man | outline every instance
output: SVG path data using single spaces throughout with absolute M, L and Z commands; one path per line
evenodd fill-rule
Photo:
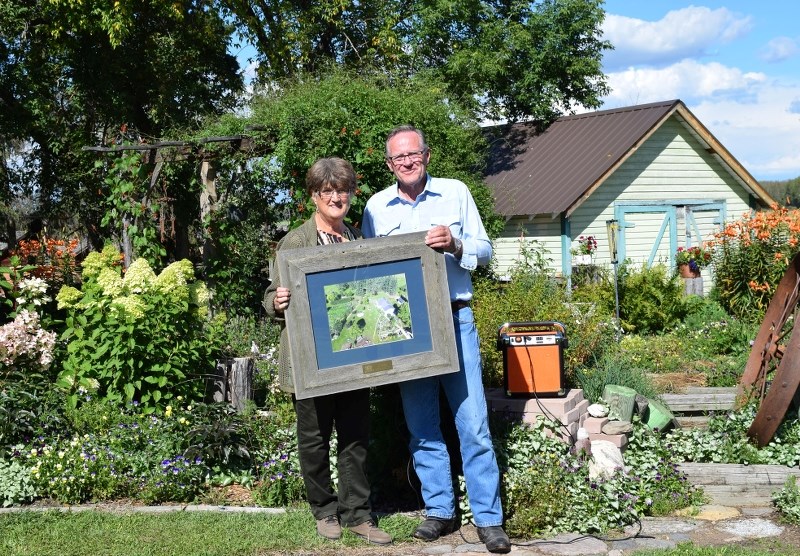
M 460 372 L 399 383 L 406 422 L 411 436 L 410 447 L 426 507 L 426 518 L 414 532 L 416 538 L 431 541 L 458 529 L 449 455 L 440 429 L 439 388 L 443 388 L 456 422 L 468 495 L 479 537 L 490 552 L 505 553 L 510 552 L 510 542 L 502 527 L 499 471 L 490 436 L 482 378 L 478 336 L 470 304 L 473 292 L 470 271 L 490 261 L 492 248 L 473 199 L 465 184 L 457 180 L 430 177 L 426 172 L 431 155 L 422 132 L 411 126 L 402 126 L 393 130 L 386 140 L 386 163 L 398 182 L 370 198 L 365 208 L 362 230 L 365 237 L 377 237 L 427 230 L 426 245 L 446 252 L 446 267 L 460 362 Z

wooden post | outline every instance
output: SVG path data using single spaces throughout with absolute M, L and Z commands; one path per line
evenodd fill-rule
M 214 374 L 206 382 L 206 400 L 216 402 L 224 402 L 227 398 L 228 391 L 227 384 L 228 369 L 230 365 L 230 359 L 216 359 Z
M 232 363 L 229 372 L 228 383 L 230 398 L 230 402 L 239 413 L 244 410 L 247 401 L 253 399 L 253 377 L 255 362 L 254 357 L 237 357 L 232 359 Z
M 206 399 L 215 402 L 229 402 L 239 413 L 245 409 L 247 400 L 253 400 L 253 377 L 256 360 L 252 357 L 237 357 L 233 358 L 217 359 L 215 367 L 215 371 L 212 377 L 208 380 L 206 390 Z
M 203 188 L 200 198 L 201 223 L 205 223 L 208 218 L 216 208 L 218 200 L 215 181 L 216 177 L 216 170 L 212 161 L 207 158 L 203 158 L 200 167 L 200 177 Z M 202 255 L 203 263 L 205 268 L 209 267 L 210 260 L 213 258 L 214 250 L 213 240 L 207 236 L 203 244 Z

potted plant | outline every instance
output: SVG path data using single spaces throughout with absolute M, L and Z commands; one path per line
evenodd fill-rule
M 574 257 L 574 264 L 581 265 L 591 265 L 592 257 L 597 248 L 597 242 L 594 236 L 586 236 L 580 235 L 577 241 L 577 246 L 571 249 L 571 253 Z
M 685 278 L 695 278 L 700 276 L 701 270 L 711 262 L 712 256 L 709 250 L 701 246 L 686 247 L 679 247 L 675 257 L 678 270 L 681 276 Z

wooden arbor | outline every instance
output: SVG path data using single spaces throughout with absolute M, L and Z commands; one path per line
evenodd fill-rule
M 99 146 L 86 146 L 81 150 L 98 152 L 106 154 L 127 151 L 136 151 L 142 155 L 142 163 L 150 168 L 150 190 L 142 201 L 147 204 L 165 163 L 190 159 L 199 161 L 199 175 L 203 188 L 200 197 L 200 218 L 204 218 L 216 209 L 218 198 L 216 183 L 216 171 L 215 160 L 219 155 L 219 151 L 211 151 L 206 148 L 210 143 L 227 144 L 227 152 L 242 152 L 250 156 L 257 154 L 257 143 L 248 135 L 236 135 L 235 136 L 209 137 L 191 141 L 166 141 L 150 144 L 145 143 L 117 145 L 109 147 Z M 122 245 L 126 268 L 131 262 L 132 248 L 126 232 L 128 226 L 134 223 L 131 215 L 122 215 L 123 224 Z M 203 260 L 207 262 L 213 251 L 213 245 L 207 240 L 202 248 Z M 258 127 L 250 127 L 247 131 L 263 131 Z M 261 154 L 272 151 L 267 147 Z M 186 240 L 175 242 L 181 244 Z
M 798 301 L 800 297 L 800 252 L 792 260 L 772 299 L 751 350 L 739 388 L 739 400 L 747 400 L 758 395 L 761 403 L 755 419 L 747 432 L 760 448 L 770 442 L 796 396 L 800 385 L 800 332 L 792 334 L 797 318 Z

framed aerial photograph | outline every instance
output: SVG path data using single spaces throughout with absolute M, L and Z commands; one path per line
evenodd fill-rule
M 292 300 L 286 313 L 286 322 L 296 397 L 300 399 L 458 371 L 458 360 L 445 266 L 445 255 L 426 246 L 424 242 L 425 232 L 415 233 L 298 249 L 281 250 L 276 255 L 281 284 L 291 289 Z

